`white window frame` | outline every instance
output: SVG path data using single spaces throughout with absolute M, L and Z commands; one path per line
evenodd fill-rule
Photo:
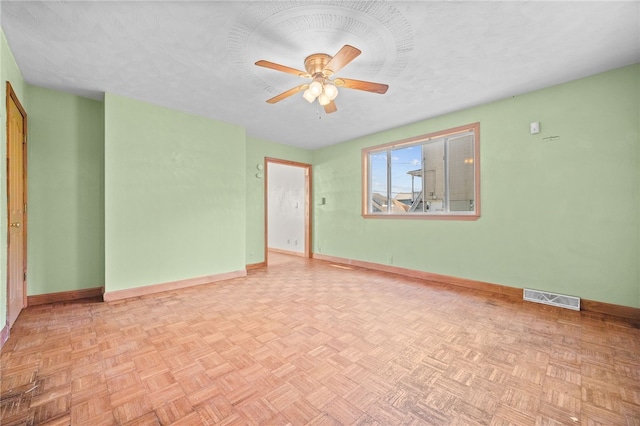
M 465 220 L 470 221 L 477 220 L 480 216 L 480 123 L 471 124 L 418 136 L 372 147 L 362 148 L 362 217 L 367 218 L 418 219 L 455 220 Z M 392 212 L 391 201 L 391 154 L 392 150 L 414 146 L 421 147 L 430 141 L 434 141 L 443 139 L 445 152 L 444 161 L 444 172 L 446 181 L 444 185 L 444 196 L 443 205 L 444 211 L 438 212 L 407 211 L 402 213 Z M 448 140 L 467 135 L 473 134 L 473 156 L 469 160 L 473 165 L 474 187 L 473 210 L 465 211 L 450 211 L 449 182 L 448 168 L 449 170 Z M 387 160 L 387 192 L 386 201 L 387 211 L 373 211 L 373 201 L 371 163 L 370 156 L 377 153 L 385 153 Z

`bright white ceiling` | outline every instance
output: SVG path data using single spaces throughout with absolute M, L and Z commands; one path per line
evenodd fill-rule
M 640 2 L 559 2 L 321 1 L 251 2 L 194 1 L 75 1 L 2 1 L 2 28 L 27 83 L 99 99 L 109 92 L 242 126 L 252 136 L 306 148 L 318 148 L 390 128 L 640 62 Z M 304 82 L 300 77 L 254 66 L 255 61 L 263 59 L 304 70 L 304 57 L 315 52 L 334 54 L 346 43 L 362 49 L 362 54 L 340 72 L 338 76 L 385 83 L 391 87 L 385 95 L 342 89 L 336 101 L 338 112 L 328 115 L 297 95 L 270 106 L 265 100 Z

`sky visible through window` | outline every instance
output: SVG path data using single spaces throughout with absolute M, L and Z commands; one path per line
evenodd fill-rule
M 412 189 L 412 176 L 406 173 L 410 171 L 420 169 L 421 165 L 421 145 L 416 145 L 398 149 L 391 150 L 391 197 L 394 198 L 400 193 L 411 193 Z M 371 154 L 372 188 L 372 192 L 386 195 L 387 189 L 387 150 Z M 414 180 L 414 190 L 419 191 L 421 187 L 421 178 L 417 176 Z

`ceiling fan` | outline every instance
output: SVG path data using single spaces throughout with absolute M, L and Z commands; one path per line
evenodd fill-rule
M 311 103 L 317 99 L 319 104 L 323 106 L 327 114 L 338 111 L 334 100 L 338 94 L 338 87 L 365 91 L 382 94 L 386 93 L 389 85 L 358 80 L 343 78 L 330 78 L 361 54 L 361 50 L 349 45 L 345 45 L 333 57 L 323 53 L 317 53 L 307 56 L 304 62 L 306 71 L 303 71 L 264 60 L 257 61 L 255 65 L 296 75 L 303 78 L 311 78 L 312 82 L 299 85 L 265 101 L 272 104 L 280 101 L 302 91 L 304 99 Z

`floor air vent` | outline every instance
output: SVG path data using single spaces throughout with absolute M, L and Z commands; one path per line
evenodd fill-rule
M 580 310 L 580 298 L 576 297 L 529 289 L 524 289 L 523 294 L 523 300 L 545 304 L 561 307 L 573 310 Z

